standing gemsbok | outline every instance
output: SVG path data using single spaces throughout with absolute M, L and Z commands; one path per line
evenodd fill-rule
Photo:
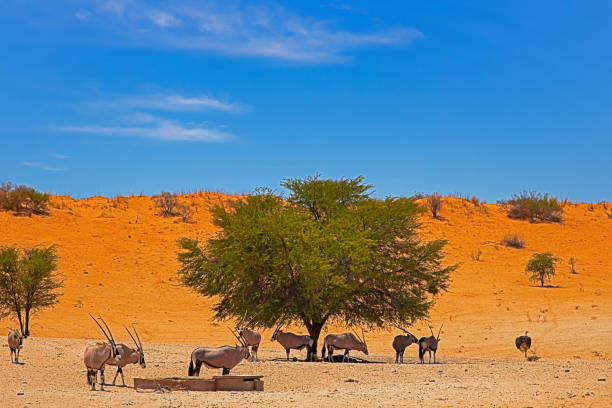
M 200 371 L 202 364 L 211 369 L 222 369 L 222 375 L 228 375 L 232 369 L 244 359 L 248 359 L 250 355 L 248 347 L 242 338 L 231 329 L 230 330 L 239 342 L 241 346 L 201 347 L 196 348 L 191 354 L 188 372 L 188 376 L 199 376 Z
M 429 352 L 429 363 L 431 363 L 431 356 L 432 350 L 434 357 L 434 364 L 436 364 L 436 354 L 438 346 L 440 339 L 440 335 L 443 325 L 442 323 L 436 338 L 431 327 L 429 327 L 432 335 L 429 337 L 423 337 L 419 339 L 419 356 L 421 363 L 424 363 L 424 356 L 425 352 Z
M 122 382 L 124 387 L 126 386 L 124 381 L 123 368 L 124 367 L 129 364 L 139 364 L 142 368 L 146 368 L 144 353 L 141 341 L 135 327 L 132 328 L 137 338 L 135 338 L 126 326 L 126 330 L 136 346 L 136 350 L 122 343 L 117 344 L 117 349 L 119 358 L 112 358 L 108 360 L 106 364 L 118 367 L 117 371 L 113 379 L 112 385 L 114 386 L 118 375 L 121 374 Z
M 342 361 L 344 363 L 349 355 L 350 350 L 362 351 L 365 355 L 369 355 L 364 333 L 362 328 L 362 336 L 360 339 L 356 332 L 352 333 L 334 334 L 328 334 L 324 339 L 322 351 L 321 350 L 322 359 L 325 359 L 325 351 L 328 350 L 328 361 L 333 362 L 333 351 L 336 349 L 344 349 L 345 351 Z
M 18 364 L 18 362 L 20 351 L 23 346 L 23 337 L 17 329 L 9 328 L 8 339 L 8 344 L 10 351 L 11 359 L 11 363 Z
M 293 333 L 289 332 L 285 332 L 281 330 L 282 324 L 279 324 L 275 330 L 271 338 L 271 342 L 278 341 L 281 346 L 285 349 L 286 353 L 287 360 L 289 360 L 290 352 L 291 349 L 301 350 L 306 347 L 311 348 L 313 345 L 313 341 L 311 337 L 307 335 L 297 335 Z
M 90 314 L 90 316 L 102 331 L 109 343 L 99 342 L 86 348 L 84 352 L 84 362 L 87 368 L 87 381 L 91 386 L 91 390 L 95 392 L 95 384 L 97 377 L 97 372 L 100 371 L 101 377 L 100 389 L 103 391 L 104 381 L 104 372 L 105 366 L 110 359 L 114 358 L 118 359 L 122 358 L 118 354 L 117 347 L 109 327 L 100 316 L 100 319 L 108 331 L 108 334 L 97 320 Z
M 414 343 L 418 343 L 418 339 L 412 334 L 406 330 L 401 327 L 397 327 L 405 333 L 405 335 L 397 335 L 394 339 L 392 345 L 396 353 L 395 363 L 403 363 L 403 359 L 405 350 L 408 346 Z
M 251 361 L 258 361 L 258 351 L 259 345 L 261 341 L 261 335 L 258 331 L 248 328 L 253 322 L 257 315 L 253 316 L 248 323 L 244 323 L 247 316 L 246 311 L 243 317 L 236 327 L 238 334 L 244 341 L 247 347 L 251 347 L 250 353 Z

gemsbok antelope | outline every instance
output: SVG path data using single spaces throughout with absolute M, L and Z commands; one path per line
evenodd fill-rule
M 19 355 L 21 350 L 23 346 L 23 337 L 17 329 L 9 328 L 8 339 L 8 344 L 10 351 L 11 363 L 18 364 Z
M 284 348 L 286 352 L 286 357 L 289 361 L 290 353 L 291 349 L 301 350 L 306 347 L 311 348 L 313 345 L 313 341 L 311 337 L 307 335 L 297 335 L 293 333 L 289 332 L 285 332 L 281 330 L 281 324 L 279 324 L 275 330 L 271 338 L 270 342 L 278 341 L 280 345 Z
M 244 359 L 248 359 L 250 355 L 248 347 L 242 338 L 232 330 L 230 329 L 232 333 L 240 343 L 240 346 L 202 347 L 196 348 L 191 354 L 188 372 L 188 376 L 199 376 L 200 371 L 202 364 L 211 369 L 222 369 L 222 375 L 229 375 L 230 371 Z
M 369 355 L 364 334 L 362 329 L 362 338 L 359 338 L 356 332 L 352 333 L 334 334 L 329 334 L 324 338 L 322 350 L 321 352 L 323 361 L 325 358 L 325 351 L 328 350 L 328 361 L 333 362 L 333 353 L 335 349 L 344 349 L 345 352 L 341 362 L 345 362 L 349 355 L 350 350 L 362 351 L 365 355 Z
M 114 358 L 118 359 L 122 358 L 118 354 L 117 347 L 109 327 L 100 316 L 100 319 L 108 331 L 108 334 L 97 320 L 90 314 L 91 317 L 102 331 L 109 343 L 99 342 L 86 348 L 84 352 L 84 360 L 87 370 L 87 381 L 91 386 L 91 390 L 95 392 L 95 384 L 97 377 L 97 372 L 100 371 L 101 377 L 100 390 L 103 391 L 103 387 L 105 382 L 104 377 L 104 372 L 105 366 L 110 359 Z
M 238 334 L 244 341 L 247 347 L 251 347 L 250 353 L 251 361 L 258 361 L 258 350 L 261 340 L 261 335 L 258 331 L 248 328 L 252 323 L 257 315 L 253 316 L 250 321 L 246 324 L 243 324 L 247 316 L 246 311 L 243 318 L 236 327 Z
M 516 338 L 515 343 L 517 349 L 525 353 L 525 358 L 527 358 L 527 351 L 530 349 L 531 345 L 531 337 L 528 336 L 528 332 L 526 331 L 525 330 L 525 334 Z
M 396 353 L 395 363 L 399 363 L 399 362 L 403 363 L 404 352 L 407 347 L 414 343 L 418 343 L 418 339 L 414 335 L 410 333 L 406 330 L 400 327 L 398 328 L 403 331 L 404 331 L 405 335 L 397 335 L 394 339 L 392 345 Z
M 135 328 L 132 328 L 137 338 L 135 338 L 126 326 L 126 330 L 136 346 L 136 350 L 122 343 L 117 344 L 117 348 L 119 359 L 115 358 L 109 359 L 106 364 L 118 367 L 117 371 L 113 379 L 112 385 L 114 386 L 118 375 L 120 374 L 124 388 L 126 385 L 124 380 L 123 367 L 129 364 L 139 364 L 142 368 L 146 368 L 144 353 L 139 336 Z
M 443 324 L 442 324 L 439 330 L 437 338 L 434 334 L 431 326 L 429 327 L 432 335 L 429 337 L 423 337 L 418 340 L 419 346 L 419 357 L 422 364 L 424 364 L 424 356 L 425 352 L 429 352 L 429 363 L 431 363 L 431 356 L 432 350 L 434 357 L 434 365 L 436 362 L 436 354 Z

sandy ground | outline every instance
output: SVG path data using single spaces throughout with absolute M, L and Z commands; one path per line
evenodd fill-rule
M 428 323 L 436 329 L 444 322 L 440 348 L 443 365 L 429 367 L 384 365 L 324 366 L 305 364 L 270 363 L 241 366 L 238 372 L 266 374 L 266 394 L 247 396 L 186 394 L 174 402 L 173 395 L 147 395 L 113 388 L 109 393 L 89 394 L 84 385 L 85 376 L 80 359 L 84 341 L 29 339 L 24 354 L 25 365 L 8 369 L 8 349 L 0 367 L 0 378 L 11 377 L 11 387 L 2 387 L 11 404 L 45 406 L 44 401 L 66 401 L 65 406 L 77 406 L 84 401 L 120 406 L 131 401 L 140 406 L 194 406 L 204 401 L 224 406 L 244 403 L 246 397 L 259 405 L 295 399 L 301 404 L 337 405 L 341 403 L 398 405 L 421 400 L 430 405 L 566 406 L 595 403 L 605 406 L 612 353 L 612 250 L 612 207 L 611 203 L 566 205 L 564 224 L 536 224 L 508 219 L 498 205 L 479 205 L 457 198 L 444 198 L 441 221 L 422 215 L 423 239 L 448 238 L 445 263 L 461 265 L 453 275 L 450 290 L 437 298 L 428 322 L 420 322 L 409 329 L 418 336 L 429 335 Z M 204 241 L 215 233 L 208 210 L 212 204 L 227 203 L 238 198 L 214 193 L 197 193 L 182 196 L 180 201 L 194 209 L 194 224 L 158 216 L 151 196 L 75 199 L 53 196 L 50 217 L 18 217 L 0 211 L 0 244 L 25 247 L 56 244 L 59 257 L 58 271 L 64 282 L 60 303 L 34 316 L 31 328 L 32 336 L 80 339 L 99 339 L 100 333 L 87 314 L 103 315 L 121 340 L 128 339 L 120 330 L 123 325 L 136 325 L 145 343 L 180 343 L 176 346 L 150 345 L 151 363 L 146 376 L 183 374 L 191 344 L 216 345 L 234 342 L 224 324 L 213 321 L 211 307 L 215 299 L 205 299 L 179 284 L 176 240 L 187 235 Z M 533 252 L 550 251 L 562 259 L 551 287 L 539 288 L 528 281 L 523 268 Z M 378 360 L 392 359 L 391 341 L 398 330 L 372 331 L 366 334 L 369 349 Z M 534 364 L 523 362 L 514 345 L 514 338 L 528 329 L 533 339 L 533 350 L 544 359 Z M 36 346 L 49 355 L 69 359 L 61 369 L 51 360 L 39 366 L 28 358 L 35 355 Z M 498 242 L 507 234 L 517 232 L 527 242 L 524 249 L 507 248 Z M 263 334 L 262 348 L 275 350 L 268 331 Z M 576 257 L 578 274 L 569 274 L 568 258 Z M 344 327 L 328 325 L 323 333 L 345 331 Z M 0 326 L 15 326 L 15 320 L 4 319 Z M 357 378 L 359 383 L 344 383 L 347 377 Z M 607 382 L 597 382 L 599 376 L 607 377 Z M 69 351 L 63 344 L 77 345 Z M 18 387 L 26 393 L 17 397 Z
M 331 407 L 336 406 L 369 407 L 380 406 L 421 406 L 604 407 L 612 406 L 612 364 L 608 360 L 544 359 L 530 363 L 519 358 L 446 357 L 440 349 L 439 364 L 417 364 L 415 345 L 406 351 L 405 364 L 393 364 L 391 355 L 369 355 L 370 360 L 383 362 L 376 364 L 307 363 L 268 360 L 281 358 L 284 352 L 278 348 L 261 350 L 260 356 L 264 361 L 256 363 L 243 362 L 231 372 L 237 374 L 264 374 L 265 392 L 167 392 L 139 391 L 129 388 L 107 386 L 105 392 L 89 390 L 81 354 L 88 340 L 47 338 L 31 338 L 26 341 L 22 354 L 23 365 L 12 365 L 8 359 L 8 349 L 3 346 L 0 367 L 2 382 L 0 394 L 2 407 L 123 407 L 128 406 L 169 408 L 192 407 L 299 406 Z M 131 366 L 125 369 L 127 383 L 131 386 L 133 377 L 168 377 L 185 375 L 192 345 L 146 343 L 145 348 L 147 369 Z M 108 383 L 113 379 L 115 368 L 108 367 L 105 374 Z M 203 370 L 202 377 L 217 375 L 219 370 Z

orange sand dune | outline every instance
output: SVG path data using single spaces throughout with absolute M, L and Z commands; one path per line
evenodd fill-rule
M 423 215 L 423 236 L 428 239 L 443 237 L 449 240 L 446 262 L 461 265 L 452 277 L 451 289 L 438 298 L 430 320 L 435 330 L 444 322 L 439 355 L 519 356 L 513 338 L 528 329 L 534 340 L 534 348 L 542 357 L 610 358 L 612 353 L 612 279 L 608 270 L 612 262 L 612 221 L 604 205 L 567 205 L 564 224 L 532 224 L 508 219 L 498 205 L 475 206 L 469 201 L 445 197 L 442 210 L 443 222 Z M 58 305 L 35 316 L 31 328 L 33 336 L 86 338 L 97 338 L 100 334 L 86 313 L 102 314 L 114 329 L 116 336 L 125 340 L 121 325 L 136 324 L 144 341 L 213 344 L 231 342 L 232 338 L 223 325 L 212 321 L 211 301 L 181 286 L 177 278 L 177 239 L 187 236 L 205 240 L 215 232 L 210 220 L 209 206 L 237 198 L 215 193 L 195 193 L 181 196 L 181 201 L 193 207 L 195 224 L 185 224 L 178 219 L 158 217 L 151 197 L 139 196 L 111 199 L 96 197 L 79 200 L 63 197 L 53 197 L 50 217 L 16 217 L 0 211 L 0 245 L 32 246 L 58 244 L 59 272 L 64 282 L 63 295 Z M 562 258 L 552 288 L 539 288 L 528 282 L 523 267 L 532 253 L 547 250 Z M 391 339 L 397 330 L 369 333 L 367 337 L 373 352 L 389 352 Z M 517 232 L 527 241 L 524 249 L 508 248 L 498 244 L 505 234 Z M 418 336 L 428 334 L 427 324 L 423 322 L 412 328 Z M 578 274 L 569 274 L 568 257 L 576 257 Z M 472 260 L 472 254 L 481 249 L 481 261 Z M 269 336 L 265 334 L 263 347 L 278 347 L 268 343 Z M 15 323 L 6 319 L 2 326 Z M 330 327 L 330 331 L 342 328 Z

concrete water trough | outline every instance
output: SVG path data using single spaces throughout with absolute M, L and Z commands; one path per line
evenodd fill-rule
M 185 378 L 178 377 L 146 379 L 148 378 L 134 378 L 134 387 L 136 390 L 141 389 L 168 390 L 173 391 L 177 390 L 200 391 L 264 391 L 263 375 L 226 375 L 224 376 L 215 376 L 210 379 L 198 378 L 191 377 Z

